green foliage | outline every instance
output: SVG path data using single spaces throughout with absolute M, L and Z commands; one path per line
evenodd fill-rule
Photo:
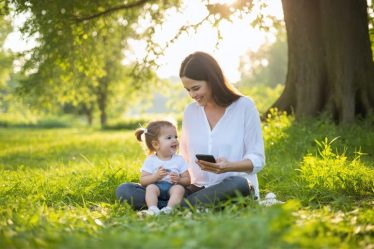
M 227 20 L 231 20 L 232 17 L 235 13 L 240 12 L 249 12 L 253 7 L 253 1 L 235 1 L 234 3 L 230 4 L 219 4 L 221 3 L 212 4 L 208 3 L 207 5 L 207 9 L 209 12 L 217 21 L 226 19 Z
M 149 114 L 145 115 L 142 115 L 134 117 L 131 117 L 123 119 L 119 119 L 111 121 L 108 125 L 104 127 L 104 129 L 111 130 L 120 130 L 118 129 L 130 130 L 134 131 L 141 126 L 146 126 L 150 121 L 159 120 L 165 120 L 165 119 L 169 120 L 174 123 L 176 123 L 177 127 L 181 128 L 182 120 L 182 119 L 181 115 L 165 114 Z
M 273 43 L 266 43 L 260 47 L 258 51 L 254 52 L 250 51 L 244 56 L 241 59 L 240 71 L 241 73 L 241 79 L 238 84 L 241 86 L 247 86 L 265 85 L 275 87 L 279 84 L 283 84 L 286 78 L 287 68 L 287 48 L 286 33 L 284 25 L 281 25 L 276 32 L 276 41 Z
M 45 128 L 68 127 L 81 127 L 87 125 L 85 121 L 82 117 L 78 117 L 72 114 L 65 114 L 57 110 L 58 108 L 54 108 L 54 112 L 48 112 L 34 108 L 26 103 L 14 93 L 14 80 L 8 81 L 6 91 L 4 91 L 4 101 L 0 103 L 0 127 L 22 127 Z M 14 78 L 17 75 L 13 75 Z
M 373 241 L 372 236 L 373 230 L 372 226 L 373 210 L 358 208 L 348 212 L 338 211 L 334 212 L 329 206 L 327 206 L 320 209 L 314 210 L 307 209 L 294 212 L 294 219 L 297 220 L 295 227 L 283 238 L 288 242 L 298 247 L 296 248 L 340 248 L 344 249 L 357 248 L 369 248 Z
M 132 101 L 136 92 L 140 92 L 156 84 L 153 69 L 149 63 L 135 68 L 131 65 L 125 67 L 122 63 L 124 59 L 124 51 L 129 49 L 128 40 L 133 39 L 151 39 L 154 32 L 154 25 L 162 22 L 164 10 L 172 6 L 177 6 L 179 1 L 151 1 L 138 4 L 134 2 L 113 1 L 87 1 L 75 2 L 60 0 L 51 2 L 39 1 L 10 1 L 14 12 L 31 15 L 20 30 L 25 36 L 36 38 L 37 46 L 24 54 L 25 63 L 23 67 L 23 73 L 28 76 L 20 82 L 18 93 L 32 105 L 45 109 L 51 109 L 68 104 L 75 107 L 91 118 L 95 111 L 100 111 L 102 125 L 104 125 L 108 110 L 118 110 L 119 106 L 124 110 L 130 101 Z M 149 22 L 148 26 L 142 27 L 138 22 Z M 147 51 L 150 56 L 152 51 Z
M 259 174 L 259 179 L 261 187 L 264 192 L 274 192 L 279 194 L 282 199 L 298 199 L 305 205 L 318 206 L 322 204 L 331 203 L 336 206 L 341 207 L 351 207 L 353 202 L 371 203 L 373 196 L 370 184 L 373 180 L 371 172 L 374 165 L 374 159 L 371 151 L 374 151 L 374 134 L 372 131 L 372 122 L 370 118 L 362 123 L 338 126 L 325 119 L 305 119 L 294 122 L 293 118 L 273 110 L 262 128 L 265 140 L 265 144 L 267 167 Z M 337 155 L 346 157 L 345 163 L 337 165 L 335 159 L 329 158 L 330 165 L 323 167 L 325 161 L 319 156 L 315 141 L 322 141 L 326 138 L 330 141 L 337 137 L 341 137 L 334 142 L 334 150 L 339 151 L 344 151 L 344 153 L 334 153 Z M 324 184 L 325 177 L 331 177 L 327 173 L 332 168 L 339 171 L 335 173 L 330 172 L 332 177 L 339 176 L 338 174 L 345 169 L 346 175 L 341 176 L 346 183 L 351 183 L 356 182 L 357 186 L 364 187 L 359 195 L 358 192 L 348 193 L 338 185 L 331 190 L 327 190 Z M 307 165 L 311 168 L 316 167 L 316 173 L 304 172 L 305 178 L 301 177 L 301 167 L 307 167 L 303 164 L 305 157 L 310 162 L 315 162 Z M 318 169 L 325 173 L 318 181 L 318 186 L 312 189 L 308 185 L 314 183 L 319 173 Z M 358 150 L 368 155 L 362 155 L 358 161 Z M 350 170 L 354 161 L 356 171 Z M 352 174 L 353 179 L 348 179 L 348 174 Z
M 292 117 L 287 116 L 287 112 L 281 112 L 276 108 L 271 108 L 268 113 L 266 118 L 266 122 L 263 128 L 264 137 L 273 144 L 276 142 L 281 142 L 282 140 L 287 138 L 287 134 L 283 131 L 288 128 L 292 125 L 293 120 L 294 121 Z
M 55 116 L 57 115 L 48 115 L 36 114 L 30 111 L 26 111 L 22 113 L 0 113 L 0 127 L 36 128 L 51 128 L 74 127 L 80 127 L 84 126 L 82 121 L 71 115 Z
M 181 82 L 178 78 L 178 82 L 168 84 L 170 85 L 168 89 L 167 95 L 168 99 L 167 104 L 167 108 L 172 111 L 178 113 L 183 113 L 185 107 L 193 101 L 186 90 L 181 86 Z
M 12 66 L 13 58 L 12 54 L 8 51 L 6 51 L 3 47 L 4 42 L 8 35 L 12 30 L 11 23 L 9 19 L 5 14 L 0 12 L 0 102 L 2 102 L 5 89 L 6 83 L 12 70 Z M 3 9 L 3 3 L 0 3 L 0 9 Z
M 239 85 L 238 88 L 243 94 L 253 99 L 256 104 L 256 106 L 260 113 L 263 113 L 268 110 L 281 94 L 284 88 L 284 86 L 280 84 L 279 84 L 275 87 L 270 87 L 266 85 L 257 85 L 253 86 L 243 85 Z
M 356 151 L 357 155 L 351 162 L 344 153 L 333 152 L 332 144 L 335 139 L 330 142 L 326 137 L 323 142 L 315 141 L 318 145 L 319 158 L 310 154 L 304 157 L 300 170 L 301 174 L 302 180 L 307 186 L 311 197 L 320 201 L 325 201 L 326 199 L 341 195 L 346 197 L 362 199 L 373 195 L 374 191 L 374 169 L 367 167 L 360 161 L 361 153 Z

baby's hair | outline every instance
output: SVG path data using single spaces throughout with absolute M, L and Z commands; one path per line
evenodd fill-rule
M 160 131 L 162 127 L 174 127 L 176 126 L 172 123 L 168 121 L 164 120 L 160 120 L 158 121 L 153 121 L 148 124 L 146 128 L 139 128 L 135 131 L 135 135 L 138 141 L 141 142 L 142 140 L 142 136 L 144 133 L 145 143 L 146 145 L 150 154 L 154 153 L 155 149 L 152 144 L 152 141 L 157 141 L 157 140 L 160 135 Z

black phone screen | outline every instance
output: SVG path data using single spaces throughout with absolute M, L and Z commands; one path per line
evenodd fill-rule
M 215 158 L 211 155 L 203 154 L 196 154 L 196 158 L 199 160 L 210 162 L 212 163 L 216 163 L 216 162 Z

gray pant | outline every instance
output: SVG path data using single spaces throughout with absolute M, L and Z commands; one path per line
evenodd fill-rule
M 238 195 L 239 194 L 243 196 L 248 196 L 254 193 L 253 187 L 249 185 L 247 180 L 243 177 L 239 176 L 232 176 L 227 178 L 226 178 L 221 182 L 215 185 L 211 186 L 207 188 L 203 188 L 195 192 L 191 192 L 187 186 L 186 190 L 186 194 L 185 199 L 181 202 L 181 206 L 185 207 L 189 207 L 189 205 L 195 206 L 199 205 L 212 205 L 218 202 L 227 200 Z M 139 184 L 133 183 L 124 183 L 117 188 L 116 193 L 116 197 L 122 202 L 126 202 L 130 204 L 134 209 L 139 210 L 146 207 L 145 198 L 145 188 Z M 158 204 L 159 208 L 161 208 L 167 205 L 167 201 L 163 201 L 159 200 Z

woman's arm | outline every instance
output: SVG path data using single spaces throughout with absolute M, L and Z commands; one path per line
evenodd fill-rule
M 249 172 L 249 173 L 253 171 L 253 165 L 251 161 L 252 160 L 246 159 L 241 161 L 233 162 L 229 162 L 223 158 L 219 158 L 217 163 L 212 163 L 200 160 L 195 161 L 201 168 L 203 170 L 218 174 L 222 173 L 231 172 Z
M 259 114 L 254 104 L 251 108 L 246 108 L 245 116 L 244 141 L 245 154 L 242 160 L 250 160 L 252 164 L 252 169 L 249 173 L 255 174 L 261 170 L 264 166 L 265 162 L 265 158 L 264 143 L 262 133 L 261 123 L 260 119 Z

